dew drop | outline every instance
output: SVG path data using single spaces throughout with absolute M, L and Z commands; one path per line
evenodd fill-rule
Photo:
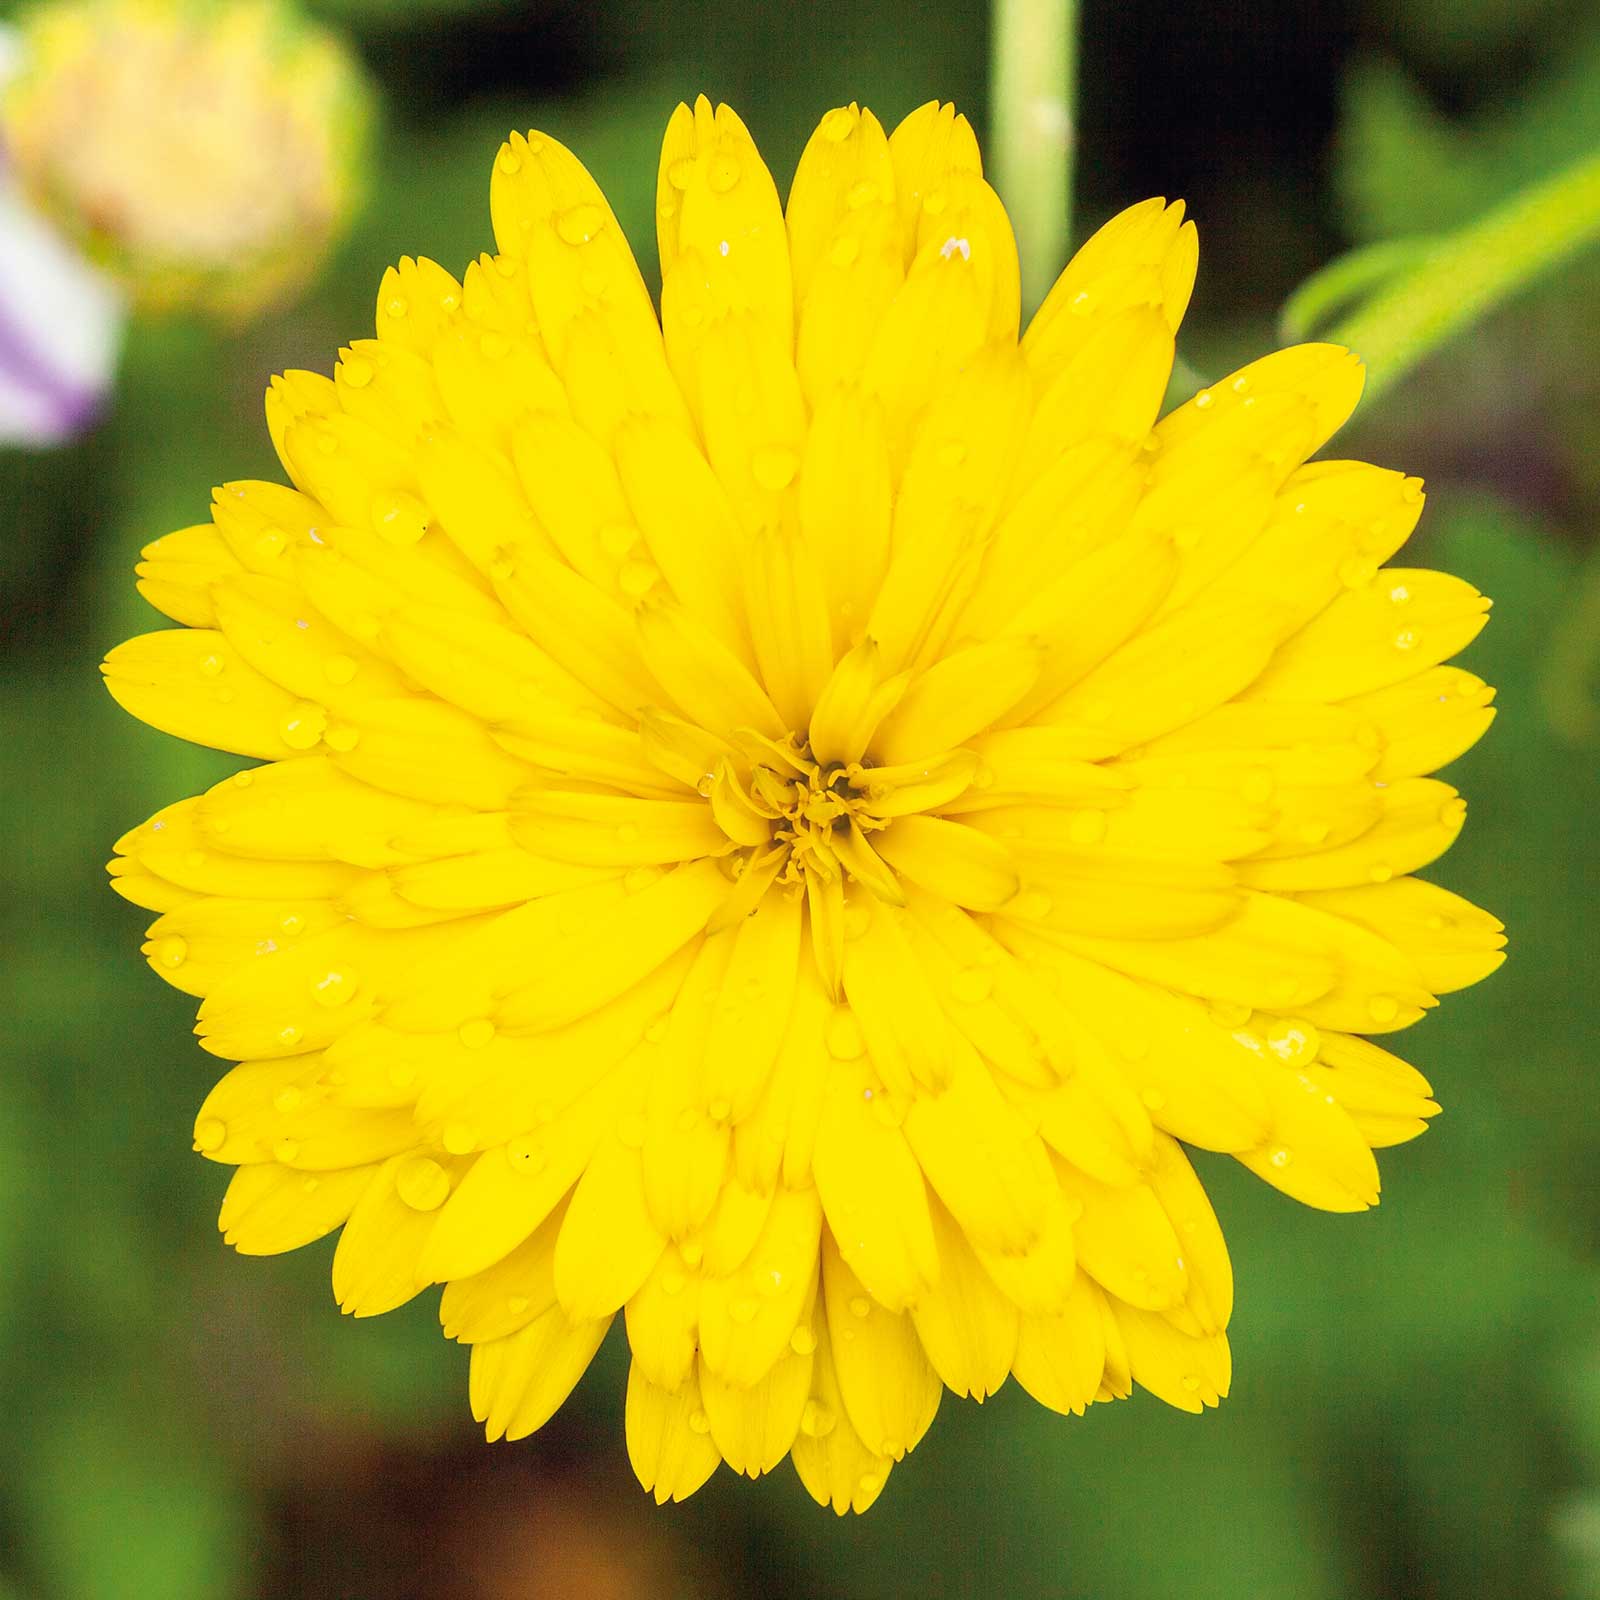
M 946 210 L 948 205 L 948 197 L 943 189 L 934 189 L 924 197 L 922 207 L 924 214 L 930 216 L 938 216 Z
M 580 246 L 591 241 L 605 226 L 605 215 L 598 205 L 584 202 L 561 213 L 556 220 L 556 230 L 560 238 L 570 246 Z
M 1344 561 L 1339 568 L 1339 575 L 1342 583 L 1348 588 L 1358 589 L 1369 585 L 1375 577 L 1378 569 L 1376 563 L 1367 557 L 1353 556 Z
M 1152 1088 L 1147 1088 L 1140 1093 L 1140 1099 L 1148 1110 L 1153 1113 L 1159 1113 L 1166 1104 L 1166 1095 L 1158 1089 Z
M 332 969 L 312 984 L 313 997 L 322 1006 L 332 1009 L 347 1003 L 355 992 L 357 981 L 353 974 L 339 969 Z
M 290 1114 L 301 1106 L 305 1097 L 300 1088 L 288 1084 L 277 1092 L 273 1102 L 275 1109 L 282 1114 Z
M 1399 1012 L 1398 1000 L 1390 996 L 1375 996 L 1370 1000 L 1368 1010 L 1374 1022 L 1384 1024 L 1393 1021 Z
M 278 1038 L 281 1044 L 291 1049 L 301 1041 L 302 1031 L 298 1026 L 291 1024 L 279 1029 Z
M 681 1270 L 675 1267 L 669 1267 L 663 1270 L 661 1281 L 661 1288 L 668 1297 L 675 1297 L 683 1291 L 687 1283 L 687 1277 Z
M 830 112 L 823 120 L 820 131 L 825 139 L 833 143 L 840 143 L 849 138 L 856 126 L 859 119 L 859 112 L 847 107 L 840 107 Z
M 279 722 L 279 734 L 285 745 L 296 750 L 309 750 L 321 740 L 327 725 L 326 713 L 323 708 L 309 701 L 302 701 L 294 704 Z
M 825 1041 L 830 1054 L 841 1060 L 856 1060 L 863 1054 L 865 1047 L 859 1025 L 852 1011 L 846 1006 L 837 1006 L 831 1012 L 825 1026 Z
M 506 1307 L 508 1314 L 514 1317 L 520 1317 L 529 1309 L 531 1302 L 527 1296 L 513 1295 L 507 1298 Z
M 287 913 L 279 920 L 279 928 L 285 935 L 293 937 L 304 931 L 305 923 L 304 917 L 297 913 Z
M 847 907 L 843 921 L 843 931 L 847 940 L 859 938 L 867 932 L 872 922 L 872 914 L 869 907 L 859 904 L 852 904 Z
M 698 1240 L 686 1240 L 680 1246 L 680 1252 L 686 1264 L 692 1269 L 698 1269 L 704 1258 L 704 1244 Z
M 624 891 L 629 894 L 637 894 L 657 883 L 664 874 L 664 868 L 654 865 L 642 865 L 630 869 L 623 880 Z
M 1396 649 L 1403 651 L 1409 651 L 1415 649 L 1420 642 L 1420 636 L 1417 630 L 1412 628 L 1405 628 L 1396 633 L 1393 642 Z
M 1087 809 L 1076 812 L 1068 824 L 1068 837 L 1073 844 L 1090 845 L 1103 841 L 1107 831 L 1107 818 L 1105 812 L 1095 809 Z
M 179 936 L 169 936 L 160 940 L 156 948 L 157 957 L 161 965 L 169 969 L 175 969 L 181 966 L 187 958 L 188 948 L 186 941 Z
M 871 1307 L 871 1301 L 865 1296 L 854 1296 L 848 1304 L 852 1315 L 858 1319 L 865 1319 L 870 1315 Z
M 530 1174 L 542 1168 L 545 1161 L 544 1147 L 540 1140 L 530 1135 L 520 1135 L 508 1142 L 505 1148 L 508 1165 L 515 1171 L 526 1174 Z M 445 1138 L 446 1148 L 449 1148 L 449 1128 Z
M 1184 1390 L 1191 1393 L 1197 1392 L 1200 1387 L 1200 1379 L 1191 1373 L 1181 1377 L 1181 1385 Z
M 345 685 L 352 681 L 358 670 L 357 662 L 347 654 L 336 654 L 328 657 L 324 664 L 324 676 L 332 685 Z
M 618 584 L 624 594 L 634 599 L 640 599 L 654 587 L 660 575 L 658 569 L 650 562 L 631 558 L 623 563 L 618 574 Z
M 710 1431 L 710 1421 L 705 1411 L 697 1409 L 690 1414 L 688 1421 L 690 1429 L 697 1434 L 704 1435 Z
M 877 186 L 869 181 L 862 181 L 854 185 L 848 192 L 846 199 L 847 206 L 854 211 L 872 203 L 878 196 Z
M 351 356 L 342 362 L 339 369 L 340 374 L 348 386 L 357 389 L 364 388 L 370 384 L 375 374 L 375 370 L 370 361 L 360 357 Z
M 273 1147 L 273 1157 L 275 1161 L 285 1165 L 292 1164 L 299 1154 L 300 1150 L 299 1142 L 291 1138 L 285 1138 L 277 1140 Z
M 721 194 L 728 193 L 738 184 L 742 170 L 739 160 L 731 154 L 724 153 L 716 156 L 709 163 L 707 174 L 708 185 L 713 192 Z
M 632 1149 L 641 1148 L 645 1140 L 646 1128 L 643 1117 L 637 1113 L 629 1113 L 618 1122 L 617 1133 L 619 1141 L 626 1147 Z
M 1281 1146 L 1272 1150 L 1269 1155 L 1269 1162 L 1275 1168 L 1281 1170 L 1289 1164 L 1292 1158 L 1291 1153 L 1286 1147 Z
M 638 842 L 640 834 L 638 826 L 632 823 L 622 823 L 616 830 L 617 839 L 621 844 L 630 845 Z
M 798 458 L 794 451 L 785 445 L 759 447 L 753 454 L 751 464 L 752 473 L 760 487 L 774 493 L 783 490 L 792 480 L 798 468 Z
M 411 1156 L 401 1163 L 395 1174 L 395 1190 L 402 1202 L 413 1210 L 427 1212 L 437 1209 L 448 1196 L 450 1188 L 449 1177 L 440 1164 L 425 1156 Z
M 759 1308 L 758 1303 L 753 1297 L 742 1296 L 732 1301 L 729 1307 L 729 1316 L 736 1323 L 747 1324 L 753 1321 Z
M 668 170 L 668 181 L 671 186 L 681 191 L 687 190 L 693 182 L 697 168 L 697 163 L 694 157 L 683 157 L 673 163 Z
M 280 555 L 287 543 L 285 534 L 277 528 L 269 528 L 262 531 L 255 540 L 255 553 L 264 558 L 272 558 Z
M 1020 894 L 1005 908 L 1008 913 L 1025 920 L 1041 920 L 1048 916 L 1053 906 L 1051 899 L 1040 891 L 1030 890 Z
M 958 253 L 964 261 L 970 261 L 972 252 L 969 239 L 952 235 L 946 239 L 940 248 L 940 255 L 944 260 L 949 260 Z
M 1212 406 L 1214 398 L 1210 390 L 1203 389 L 1195 395 L 1193 403 L 1196 408 L 1203 410 Z
M 1381 884 L 1390 881 L 1393 876 L 1393 868 L 1384 862 L 1375 863 L 1369 868 L 1368 875 L 1370 881 L 1375 884 Z
M 225 670 L 225 660 L 220 654 L 212 653 L 204 657 L 200 663 L 200 672 L 207 677 L 217 677 Z
M 809 1327 L 803 1325 L 795 1328 L 789 1339 L 791 1349 L 797 1354 L 803 1356 L 813 1353 L 818 1345 L 815 1335 Z
M 865 1473 L 858 1479 L 857 1489 L 860 1496 L 865 1497 L 875 1496 L 881 1489 L 883 1484 L 882 1476 L 872 1473 Z
M 492 1020 L 485 1018 L 475 1018 L 462 1023 L 458 1029 L 458 1037 L 462 1045 L 470 1049 L 484 1048 L 493 1038 L 496 1030 Z
M 464 1122 L 455 1121 L 446 1124 L 442 1133 L 442 1143 L 448 1152 L 455 1155 L 464 1155 L 472 1151 L 477 1145 L 478 1137 L 476 1129 Z
M 849 267 L 857 258 L 859 253 L 859 241 L 854 235 L 843 235 L 833 243 L 829 251 L 829 260 L 836 267 L 842 269 Z
M 222 1120 L 214 1117 L 200 1119 L 195 1128 L 195 1143 L 200 1152 L 211 1153 L 220 1149 L 227 1139 L 227 1126 Z
M 958 973 L 952 983 L 952 992 L 957 1000 L 969 1004 L 975 1004 L 987 999 L 992 989 L 992 973 L 977 967 L 969 967 Z
M 404 297 L 396 296 L 391 298 L 386 302 L 385 309 L 386 315 L 391 319 L 397 321 L 404 319 L 408 311 L 408 303 Z
M 638 530 L 629 524 L 621 523 L 611 523 L 602 528 L 599 535 L 599 541 L 603 551 L 614 559 L 622 560 L 638 541 Z

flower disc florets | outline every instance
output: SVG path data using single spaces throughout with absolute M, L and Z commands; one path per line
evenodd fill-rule
M 619 1311 L 629 1340 L 628 1454 L 658 1500 L 690 1494 L 722 1461 L 754 1476 L 788 1456 L 819 1501 L 861 1511 L 930 1425 L 944 1389 L 982 1399 L 1009 1379 L 1065 1413 L 1144 1388 L 1191 1412 L 1227 1393 L 1233 1281 L 1224 1239 L 1183 1146 L 1223 1152 L 1308 1205 L 1358 1211 L 1378 1199 L 1374 1149 L 1414 1137 L 1437 1108 L 1421 1075 L 1364 1036 L 1396 1031 L 1500 961 L 1497 922 L 1414 874 L 1454 840 L 1463 803 L 1430 774 L 1488 727 L 1491 691 L 1446 661 L 1481 627 L 1487 602 L 1452 576 L 1386 566 L 1422 509 L 1418 483 L 1357 461 L 1310 461 L 1356 405 L 1361 368 L 1344 350 L 1302 345 L 1255 362 L 1160 417 L 1197 252 L 1181 206 L 1151 200 L 1110 221 L 1075 257 L 1024 334 L 1012 235 L 964 119 L 930 104 L 892 133 L 856 106 L 830 111 L 807 147 L 785 208 L 742 122 L 702 100 L 670 121 L 657 184 L 660 320 L 602 194 L 570 153 L 538 133 L 501 148 L 490 192 L 498 248 L 457 279 L 432 262 L 404 260 L 379 290 L 376 335 L 343 351 L 333 377 L 286 373 L 268 395 L 268 426 L 295 486 L 229 484 L 206 522 L 150 546 L 140 587 L 183 627 L 127 642 L 105 664 L 112 694 L 151 724 L 263 760 L 120 840 L 115 887 L 158 915 L 145 952 L 162 977 L 200 998 L 201 1044 L 237 1065 L 199 1108 L 195 1148 L 236 1168 L 220 1221 L 239 1250 L 277 1252 L 342 1227 L 332 1273 L 341 1306 L 366 1316 L 440 1283 L 445 1332 L 472 1345 L 471 1404 L 492 1437 L 529 1434 L 567 1397 Z

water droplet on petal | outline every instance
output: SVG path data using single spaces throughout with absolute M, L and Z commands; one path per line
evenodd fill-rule
M 1285 1147 L 1280 1146 L 1272 1150 L 1269 1155 L 1270 1165 L 1280 1170 L 1286 1167 L 1292 1159 L 1291 1152 Z
M 1400 1011 L 1398 1001 L 1393 997 L 1380 995 L 1372 998 L 1368 1006 L 1369 1013 L 1375 1023 L 1384 1024 L 1393 1021 Z
M 1206 409 L 1212 406 L 1214 398 L 1210 390 L 1203 389 L 1194 396 L 1193 404 L 1198 409 Z
M 848 1304 L 852 1315 L 859 1319 L 864 1319 L 869 1316 L 871 1309 L 871 1301 L 865 1296 L 854 1296 Z
M 734 1299 L 729 1306 L 729 1315 L 736 1323 L 747 1324 L 753 1320 L 759 1308 L 756 1300 L 748 1295 Z
M 393 320 L 402 320 L 407 314 L 409 308 L 406 299 L 395 295 L 386 302 L 385 309 L 386 315 Z
M 301 1089 L 292 1085 L 287 1085 L 278 1091 L 273 1102 L 275 1109 L 282 1114 L 290 1114 L 301 1106 L 305 1098 Z
M 1416 629 L 1407 628 L 1399 631 L 1394 637 L 1394 647 L 1399 650 L 1408 651 L 1415 649 L 1420 642 L 1420 635 Z
M 275 1161 L 285 1165 L 292 1164 L 300 1152 L 300 1143 L 292 1138 L 284 1138 L 277 1141 L 273 1147 L 273 1157 Z
M 862 208 L 877 198 L 878 193 L 877 186 L 869 181 L 862 181 L 853 186 L 848 192 L 846 199 L 847 206 L 853 210 Z
M 842 269 L 849 267 L 859 256 L 859 241 L 854 235 L 843 235 L 833 243 L 829 251 L 829 260 L 836 267 Z
M 799 464 L 798 457 L 793 450 L 785 446 L 769 446 L 759 447 L 752 456 L 751 467 L 752 473 L 759 485 L 770 492 L 780 492 L 792 481 Z
M 721 194 L 731 191 L 739 181 L 742 169 L 739 160 L 731 154 L 723 153 L 714 157 L 709 164 L 707 174 L 707 182 L 713 192 Z
M 402 1162 L 395 1172 L 395 1190 L 404 1204 L 417 1211 L 426 1212 L 437 1209 L 449 1195 L 450 1181 L 446 1172 L 436 1161 L 424 1156 L 413 1156 Z
M 710 1431 L 710 1422 L 709 1418 L 704 1410 L 697 1409 L 691 1413 L 688 1420 L 690 1429 L 697 1434 L 704 1435 Z
M 307 750 L 313 747 L 321 740 L 327 724 L 327 716 L 323 708 L 311 702 L 301 701 L 292 706 L 279 723 L 279 736 L 290 749 Z
M 330 1009 L 343 1005 L 353 996 L 358 982 L 353 974 L 339 969 L 333 969 L 312 982 L 312 993 L 318 1003 Z
M 336 654 L 327 658 L 324 664 L 324 676 L 332 685 L 345 685 L 352 681 L 358 670 L 358 665 L 355 659 L 345 654 Z
M 864 1053 L 865 1047 L 859 1025 L 852 1011 L 846 1006 L 836 1006 L 829 1015 L 825 1028 L 826 1045 L 831 1055 L 840 1060 L 856 1060 Z
M 227 1138 L 227 1126 L 221 1119 L 210 1117 L 199 1120 L 195 1129 L 195 1144 L 201 1152 L 211 1153 L 221 1148 Z
M 359 389 L 369 385 L 375 374 L 375 370 L 371 362 L 361 357 L 352 356 L 347 358 L 340 364 L 339 372 L 347 386 Z
M 507 1298 L 506 1307 L 508 1314 L 514 1317 L 520 1317 L 529 1309 L 531 1302 L 528 1297 L 520 1295 L 512 1295 Z
M 161 965 L 169 969 L 176 969 L 184 963 L 188 954 L 188 946 L 185 940 L 177 936 L 169 936 L 160 940 L 156 947 L 156 955 Z
M 992 974 L 977 967 L 970 967 L 958 973 L 952 983 L 952 992 L 957 1000 L 969 1004 L 976 1004 L 986 999 L 992 991 Z
M 526 1174 L 535 1172 L 544 1166 L 545 1153 L 542 1141 L 531 1135 L 521 1135 L 510 1140 L 505 1147 L 507 1161 L 513 1170 Z M 450 1146 L 447 1128 L 445 1141 L 447 1150 Z
M 854 108 L 842 107 L 829 112 L 822 122 L 820 130 L 823 138 L 833 143 L 840 143 L 849 138 L 856 127 L 859 119 L 859 114 Z
M 500 172 L 508 176 L 513 176 L 522 170 L 522 160 L 513 147 L 508 144 L 502 146 L 497 159 L 497 166 Z
M 795 1353 L 803 1356 L 813 1353 L 817 1346 L 816 1337 L 809 1327 L 803 1325 L 795 1328 L 789 1339 L 790 1347 Z
M 478 1139 L 477 1130 L 465 1122 L 455 1121 L 445 1124 L 442 1135 L 442 1143 L 448 1152 L 455 1155 L 464 1155 L 472 1151 L 477 1145 Z
M 667 176 L 669 184 L 680 191 L 687 190 L 693 182 L 697 168 L 697 163 L 695 157 L 683 157 L 673 163 L 668 170 Z
M 583 203 L 561 213 L 556 220 L 556 230 L 560 238 L 570 246 L 580 246 L 592 240 L 606 225 L 606 215 L 597 204 Z
M 660 576 L 659 571 L 651 562 L 635 559 L 624 561 L 618 575 L 618 584 L 624 594 L 634 599 L 640 599 L 654 587 Z
M 462 1023 L 458 1030 L 458 1037 L 462 1045 L 470 1049 L 478 1049 L 487 1045 L 494 1037 L 496 1031 L 494 1022 L 486 1018 L 475 1018 Z

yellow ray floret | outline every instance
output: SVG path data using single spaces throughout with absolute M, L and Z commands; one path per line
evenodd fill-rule
M 613 213 L 577 159 L 544 133 L 511 138 L 495 162 L 491 201 L 497 251 L 455 276 L 408 259 L 383 279 L 375 339 L 351 344 L 332 378 L 289 373 L 268 396 L 269 427 L 293 485 L 229 484 L 204 523 L 147 546 L 140 586 L 176 624 L 111 652 L 109 690 L 149 724 L 260 761 L 118 841 L 113 885 L 153 913 L 145 957 L 199 1005 L 203 1047 L 237 1062 L 199 1107 L 195 1149 L 236 1169 L 221 1227 L 241 1252 L 287 1250 L 343 1227 L 332 1270 L 341 1307 L 376 1315 L 439 1283 L 444 1332 L 472 1346 L 471 1407 L 492 1438 L 529 1434 L 566 1398 L 619 1311 L 630 1347 L 628 1458 L 658 1502 L 690 1495 L 722 1463 L 756 1476 L 789 1457 L 820 1503 L 864 1511 L 933 1421 L 943 1389 L 981 1400 L 1014 1376 L 1043 1405 L 1070 1414 L 1141 1388 L 1192 1412 L 1228 1393 L 1234 1279 L 1222 1230 L 1183 1146 L 1228 1154 L 1290 1197 L 1335 1212 L 1377 1203 L 1376 1150 L 1416 1136 L 1437 1108 L 1426 1080 L 1377 1044 L 1500 963 L 1500 923 L 1419 876 L 1457 837 L 1466 804 L 1431 773 L 1485 732 L 1493 691 L 1446 661 L 1481 628 L 1488 603 L 1457 577 L 1389 565 L 1422 509 L 1416 481 L 1357 462 L 1310 461 L 1360 397 L 1361 365 L 1342 349 L 1303 345 L 1252 363 L 1158 420 L 1197 255 L 1181 206 L 1135 205 L 1088 241 L 1019 340 L 1016 249 L 965 119 L 929 104 L 890 133 L 854 104 L 822 119 L 785 206 L 742 121 L 703 100 L 669 122 L 655 205 L 664 283 L 659 321 Z

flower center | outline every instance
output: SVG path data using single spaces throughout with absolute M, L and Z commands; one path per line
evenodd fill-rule
M 747 867 L 761 862 L 765 881 L 800 886 L 811 877 L 837 883 L 845 873 L 881 890 L 892 875 L 868 842 L 868 836 L 889 826 L 886 788 L 875 781 L 870 757 L 859 761 L 819 761 L 804 738 L 793 734 L 780 741 L 750 736 L 741 742 L 748 767 L 723 761 L 707 786 L 714 814 L 726 835 L 744 849 Z
M 856 836 L 887 827 L 887 820 L 872 814 L 864 767 L 859 763 L 817 763 L 805 743 L 798 743 L 793 764 L 803 769 L 793 777 L 768 765 L 756 765 L 751 784 L 758 803 L 771 811 L 772 841 L 789 852 L 779 874 L 779 882 L 802 883 L 807 861 L 828 878 L 838 875 L 842 858 L 849 859 Z

